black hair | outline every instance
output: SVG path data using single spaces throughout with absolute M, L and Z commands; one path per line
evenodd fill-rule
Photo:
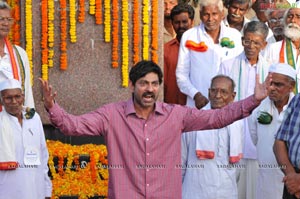
M 184 3 L 180 3 L 173 7 L 173 9 L 171 11 L 170 17 L 172 21 L 174 20 L 174 16 L 178 15 L 182 13 L 188 13 L 189 17 L 189 19 L 194 20 L 194 17 L 195 13 L 194 9 L 191 5 Z
M 161 69 L 155 62 L 151 61 L 148 61 L 144 60 L 135 64 L 131 69 L 129 74 L 129 78 L 133 85 L 135 85 L 136 81 L 141 78 L 147 75 L 147 74 L 152 72 L 158 75 L 159 83 L 160 85 L 162 82 L 163 74 Z

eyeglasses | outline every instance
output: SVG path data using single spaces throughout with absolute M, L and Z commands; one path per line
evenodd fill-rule
M 1 17 L 0 15 L 0 23 L 8 22 L 9 23 L 13 23 L 14 22 L 14 18 L 10 17 Z
M 229 91 L 228 91 L 224 89 L 210 88 L 209 91 L 212 95 L 217 95 L 219 92 L 221 96 L 225 96 L 229 94 Z
M 283 18 L 282 17 L 280 18 L 273 18 L 269 20 L 269 22 L 274 24 L 280 22 L 278 23 L 283 23 Z
M 23 97 L 23 95 L 21 94 L 17 95 L 11 96 L 3 96 L 2 99 L 5 103 L 11 103 L 15 100 L 14 99 L 17 101 L 20 101 Z
M 242 42 L 242 44 L 245 46 L 250 46 L 252 42 L 255 47 L 260 47 L 263 45 L 259 42 L 257 42 L 252 40 L 244 39 L 243 37 Z

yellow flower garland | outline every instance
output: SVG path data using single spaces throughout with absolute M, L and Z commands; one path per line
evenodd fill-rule
M 47 140 L 47 145 L 49 153 L 49 159 L 48 163 L 52 178 L 53 189 L 52 198 L 58 198 L 59 196 L 66 195 L 70 196 L 73 195 L 78 195 L 80 199 L 91 197 L 95 195 L 107 197 L 108 185 L 108 170 L 106 166 L 108 163 L 106 158 L 107 154 L 106 145 L 99 145 L 89 144 L 77 146 L 73 146 L 68 144 L 64 144 L 58 141 Z M 90 163 L 84 162 L 79 163 L 79 155 L 83 155 L 85 154 L 89 154 Z M 54 158 L 58 158 L 58 163 L 57 166 L 54 162 Z M 67 159 L 66 165 L 64 163 L 65 159 Z
M 25 21 L 26 31 L 25 33 L 26 47 L 25 49 L 27 53 L 29 61 L 30 69 L 31 84 L 33 84 L 33 76 L 34 78 L 33 71 L 32 54 L 32 4 L 31 0 L 25 0 Z
M 149 52 L 148 54 L 149 48 L 149 0 L 143 0 L 143 6 L 142 10 L 143 20 L 143 48 L 142 53 L 144 61 L 149 59 Z
M 90 0 L 89 3 L 89 14 L 94 15 L 95 15 L 95 7 L 96 9 L 95 5 L 95 3 L 96 5 L 95 0 Z
M 76 0 L 69 0 L 70 14 L 69 12 L 70 22 L 70 30 L 69 28 L 70 40 L 73 44 L 74 43 L 77 41 L 76 30 Z
M 111 36 L 110 38 L 111 32 L 111 9 L 110 0 L 104 0 L 104 41 L 106 42 L 110 42 L 111 40 Z
M 42 26 L 41 31 L 42 32 L 41 39 L 42 58 L 41 62 L 42 64 L 42 79 L 47 80 L 48 80 L 48 18 L 47 13 L 48 7 L 47 0 L 42 0 L 41 5 L 41 26 Z
M 48 67 L 53 67 L 53 63 L 54 51 L 53 46 L 54 48 L 54 15 L 55 11 L 54 10 L 54 0 L 48 0 L 48 48 L 49 46 L 48 53 Z
M 122 17 L 123 15 L 122 22 L 122 86 L 124 87 L 128 87 L 128 82 L 129 82 L 128 78 L 128 74 L 129 68 L 128 70 L 129 60 L 129 50 L 128 45 L 129 47 L 128 29 L 129 16 L 128 11 L 128 1 L 122 1 Z

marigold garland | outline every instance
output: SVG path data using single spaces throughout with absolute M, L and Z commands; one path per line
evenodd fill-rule
M 104 0 L 104 41 L 106 42 L 110 42 L 111 40 L 110 33 L 111 35 L 111 12 L 110 14 L 111 9 L 110 0 Z
M 41 39 L 42 61 L 41 59 L 42 65 L 42 79 L 47 80 L 48 80 L 48 0 L 42 0 L 40 5 L 41 5 L 41 26 L 41 30 L 42 36 L 41 34 Z
M 140 48 L 139 44 L 140 40 L 140 34 L 139 17 L 139 1 L 137 0 L 133 0 L 133 15 L 132 13 L 133 20 L 132 18 L 133 24 L 132 30 L 133 44 L 133 62 L 134 64 L 138 62 L 140 59 Z
M 129 17 L 128 10 L 128 1 L 122 1 L 122 41 L 122 86 L 124 87 L 128 87 L 128 74 L 129 68 L 128 70 L 129 60 L 129 47 L 128 28 Z
M 60 59 L 60 69 L 62 70 L 66 70 L 67 68 L 67 41 L 66 43 L 67 35 L 67 13 L 66 8 L 67 10 L 67 4 L 66 0 L 60 0 L 60 27 L 61 31 L 60 38 L 61 42 L 60 47 L 61 52 Z
M 95 7 L 96 9 L 95 4 L 96 4 L 95 0 L 90 0 L 89 3 L 89 14 L 94 15 L 95 13 Z
M 152 52 L 151 50 L 152 60 L 153 62 L 158 63 L 158 30 L 158 0 L 152 0 L 152 31 L 151 29 L 152 33 L 152 38 L 151 42 Z
M 12 8 L 12 17 L 13 17 L 15 21 L 12 27 L 9 37 L 14 44 L 16 45 L 20 45 L 20 36 L 21 38 L 20 29 L 21 29 L 20 22 L 20 4 L 19 0 L 12 0 L 8 2 L 9 4 Z
M 78 22 L 83 23 L 85 20 L 85 0 L 79 0 L 79 9 L 78 18 Z
M 69 0 L 69 6 L 70 10 L 69 14 L 70 20 L 70 30 L 69 28 L 70 40 L 73 44 L 74 43 L 77 41 L 76 30 L 76 0 Z
M 118 0 L 112 0 L 112 53 L 111 57 L 112 61 L 111 61 L 113 69 L 118 67 L 119 51 L 119 23 L 118 8 L 119 10 Z
M 54 51 L 53 46 L 54 48 L 54 12 L 55 14 L 54 7 L 54 0 L 48 0 L 48 49 L 48 67 L 53 67 L 53 63 Z
M 58 198 L 59 196 L 66 195 L 70 196 L 73 195 L 78 195 L 80 199 L 85 198 L 91 197 L 95 195 L 107 197 L 108 185 L 108 170 L 106 165 L 108 165 L 107 156 L 107 151 L 105 145 L 97 145 L 89 144 L 77 146 L 72 146 L 68 144 L 64 144 L 58 141 L 47 140 L 47 145 L 49 153 L 49 159 L 48 163 L 52 178 L 53 189 L 52 198 Z M 80 165 L 79 158 L 80 153 L 82 155 L 89 154 L 90 162 L 82 162 L 82 165 Z M 58 163 L 56 166 L 53 159 L 58 158 Z
M 96 24 L 101 24 L 103 23 L 102 16 L 102 0 L 96 0 L 95 11 L 95 18 Z
M 149 59 L 149 52 L 148 54 L 149 48 L 149 12 L 148 14 L 149 8 L 149 0 L 143 0 L 142 19 L 143 17 L 143 48 L 142 53 L 144 61 Z
M 33 83 L 33 71 L 32 54 L 32 18 L 32 4 L 31 0 L 25 0 L 25 25 L 26 29 L 25 34 L 26 47 L 25 49 L 27 53 L 28 58 L 30 67 L 30 81 L 32 85 Z

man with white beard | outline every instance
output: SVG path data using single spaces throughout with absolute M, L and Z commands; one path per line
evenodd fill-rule
M 264 55 L 267 60 L 271 63 L 286 63 L 295 69 L 296 69 L 297 73 L 295 92 L 299 94 L 300 85 L 299 83 L 300 79 L 300 75 L 299 71 L 300 65 L 300 58 L 299 54 L 300 44 L 300 1 L 292 5 L 295 6 L 290 8 L 284 13 L 284 34 L 285 38 L 281 41 L 268 45 L 265 51 Z

